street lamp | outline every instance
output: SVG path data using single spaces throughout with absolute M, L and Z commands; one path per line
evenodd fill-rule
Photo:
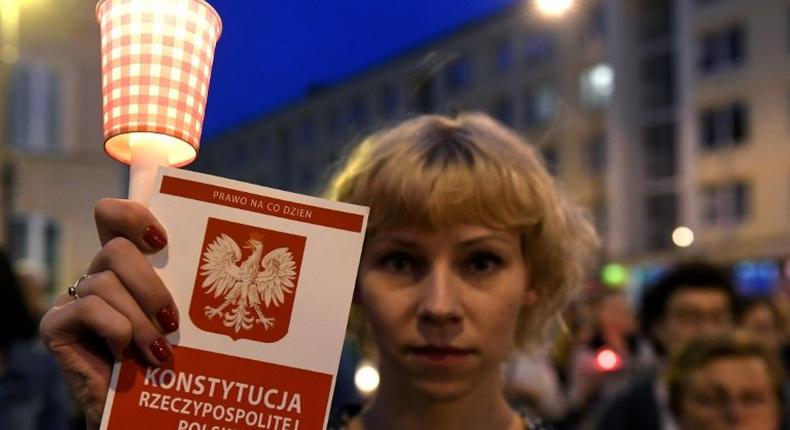
M 558 17 L 563 15 L 569 11 L 574 5 L 574 0 L 533 0 L 538 11 L 542 14 L 551 17 Z

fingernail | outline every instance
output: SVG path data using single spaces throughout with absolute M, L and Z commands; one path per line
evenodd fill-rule
M 176 310 L 173 306 L 169 304 L 163 307 L 156 315 L 157 320 L 161 328 L 167 333 L 173 332 L 178 329 L 178 322 Z
M 172 358 L 172 352 L 166 341 L 164 337 L 160 337 L 152 342 L 149 347 L 149 349 L 154 356 L 161 362 L 159 363 L 165 363 Z
M 165 237 L 161 231 L 155 226 L 151 225 L 146 228 L 144 232 L 143 239 L 148 245 L 154 249 L 158 250 L 164 248 L 167 244 Z

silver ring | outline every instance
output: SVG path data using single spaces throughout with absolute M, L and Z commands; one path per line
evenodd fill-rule
M 69 286 L 67 291 L 68 295 L 76 299 L 79 299 L 80 297 L 78 293 L 78 287 L 81 281 L 90 276 L 91 275 L 85 274 L 83 274 L 83 275 L 70 286 Z

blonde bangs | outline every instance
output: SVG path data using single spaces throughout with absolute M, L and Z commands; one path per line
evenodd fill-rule
M 361 144 L 349 160 L 345 172 L 335 179 L 329 197 L 372 207 L 368 223 L 368 234 L 372 235 L 381 230 L 408 226 L 435 230 L 458 224 L 478 224 L 501 229 L 525 229 L 539 223 L 543 216 L 543 205 L 529 177 L 535 175 L 549 177 L 539 162 L 528 166 L 532 172 L 519 172 L 518 167 L 525 167 L 523 161 L 535 158 L 534 154 L 518 153 L 533 151 L 528 147 L 516 148 L 505 145 L 496 151 L 483 146 L 498 146 L 503 136 L 486 136 L 456 126 L 452 120 L 435 116 L 432 123 L 407 124 L 399 128 L 398 139 L 385 132 L 373 136 Z M 424 127 L 441 123 L 445 127 L 434 133 Z M 501 156 L 492 159 L 492 154 Z
M 374 178 L 368 178 L 371 185 L 362 190 L 366 195 L 356 195 L 361 203 L 372 207 L 369 223 L 370 233 L 374 234 L 381 229 L 388 229 L 411 226 L 432 230 L 437 230 L 460 224 L 478 224 L 501 229 L 524 228 L 536 224 L 542 216 L 536 212 L 528 191 L 523 188 L 523 181 L 519 182 L 511 172 L 500 170 L 491 165 L 478 163 L 472 166 L 457 164 L 438 166 L 406 167 L 407 172 L 399 172 L 392 159 Z

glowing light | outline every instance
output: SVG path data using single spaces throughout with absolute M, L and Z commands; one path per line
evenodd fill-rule
M 609 372 L 617 370 L 622 366 L 622 361 L 620 357 L 616 352 L 609 348 L 601 348 L 597 353 L 595 359 L 595 365 L 597 370 L 604 372 Z
M 573 6 L 575 0 L 535 0 L 536 7 L 542 14 L 553 17 L 557 17 L 561 16 L 570 10 Z
M 627 282 L 628 276 L 628 272 L 626 268 L 622 265 L 617 263 L 609 263 L 602 268 L 601 278 L 604 284 L 608 286 L 619 286 L 623 285 Z
M 357 369 L 355 373 L 354 380 L 357 389 L 364 395 L 368 395 L 374 392 L 377 388 L 380 381 L 379 372 L 372 364 L 363 362 Z
M 694 241 L 694 235 L 693 231 L 689 228 L 684 226 L 680 226 L 675 228 L 672 234 L 672 240 L 675 245 L 679 247 L 684 248 L 690 246 Z
M 590 72 L 590 79 L 593 86 L 598 92 L 604 95 L 609 95 L 613 92 L 614 86 L 614 72 L 611 66 L 607 64 L 597 64 Z

